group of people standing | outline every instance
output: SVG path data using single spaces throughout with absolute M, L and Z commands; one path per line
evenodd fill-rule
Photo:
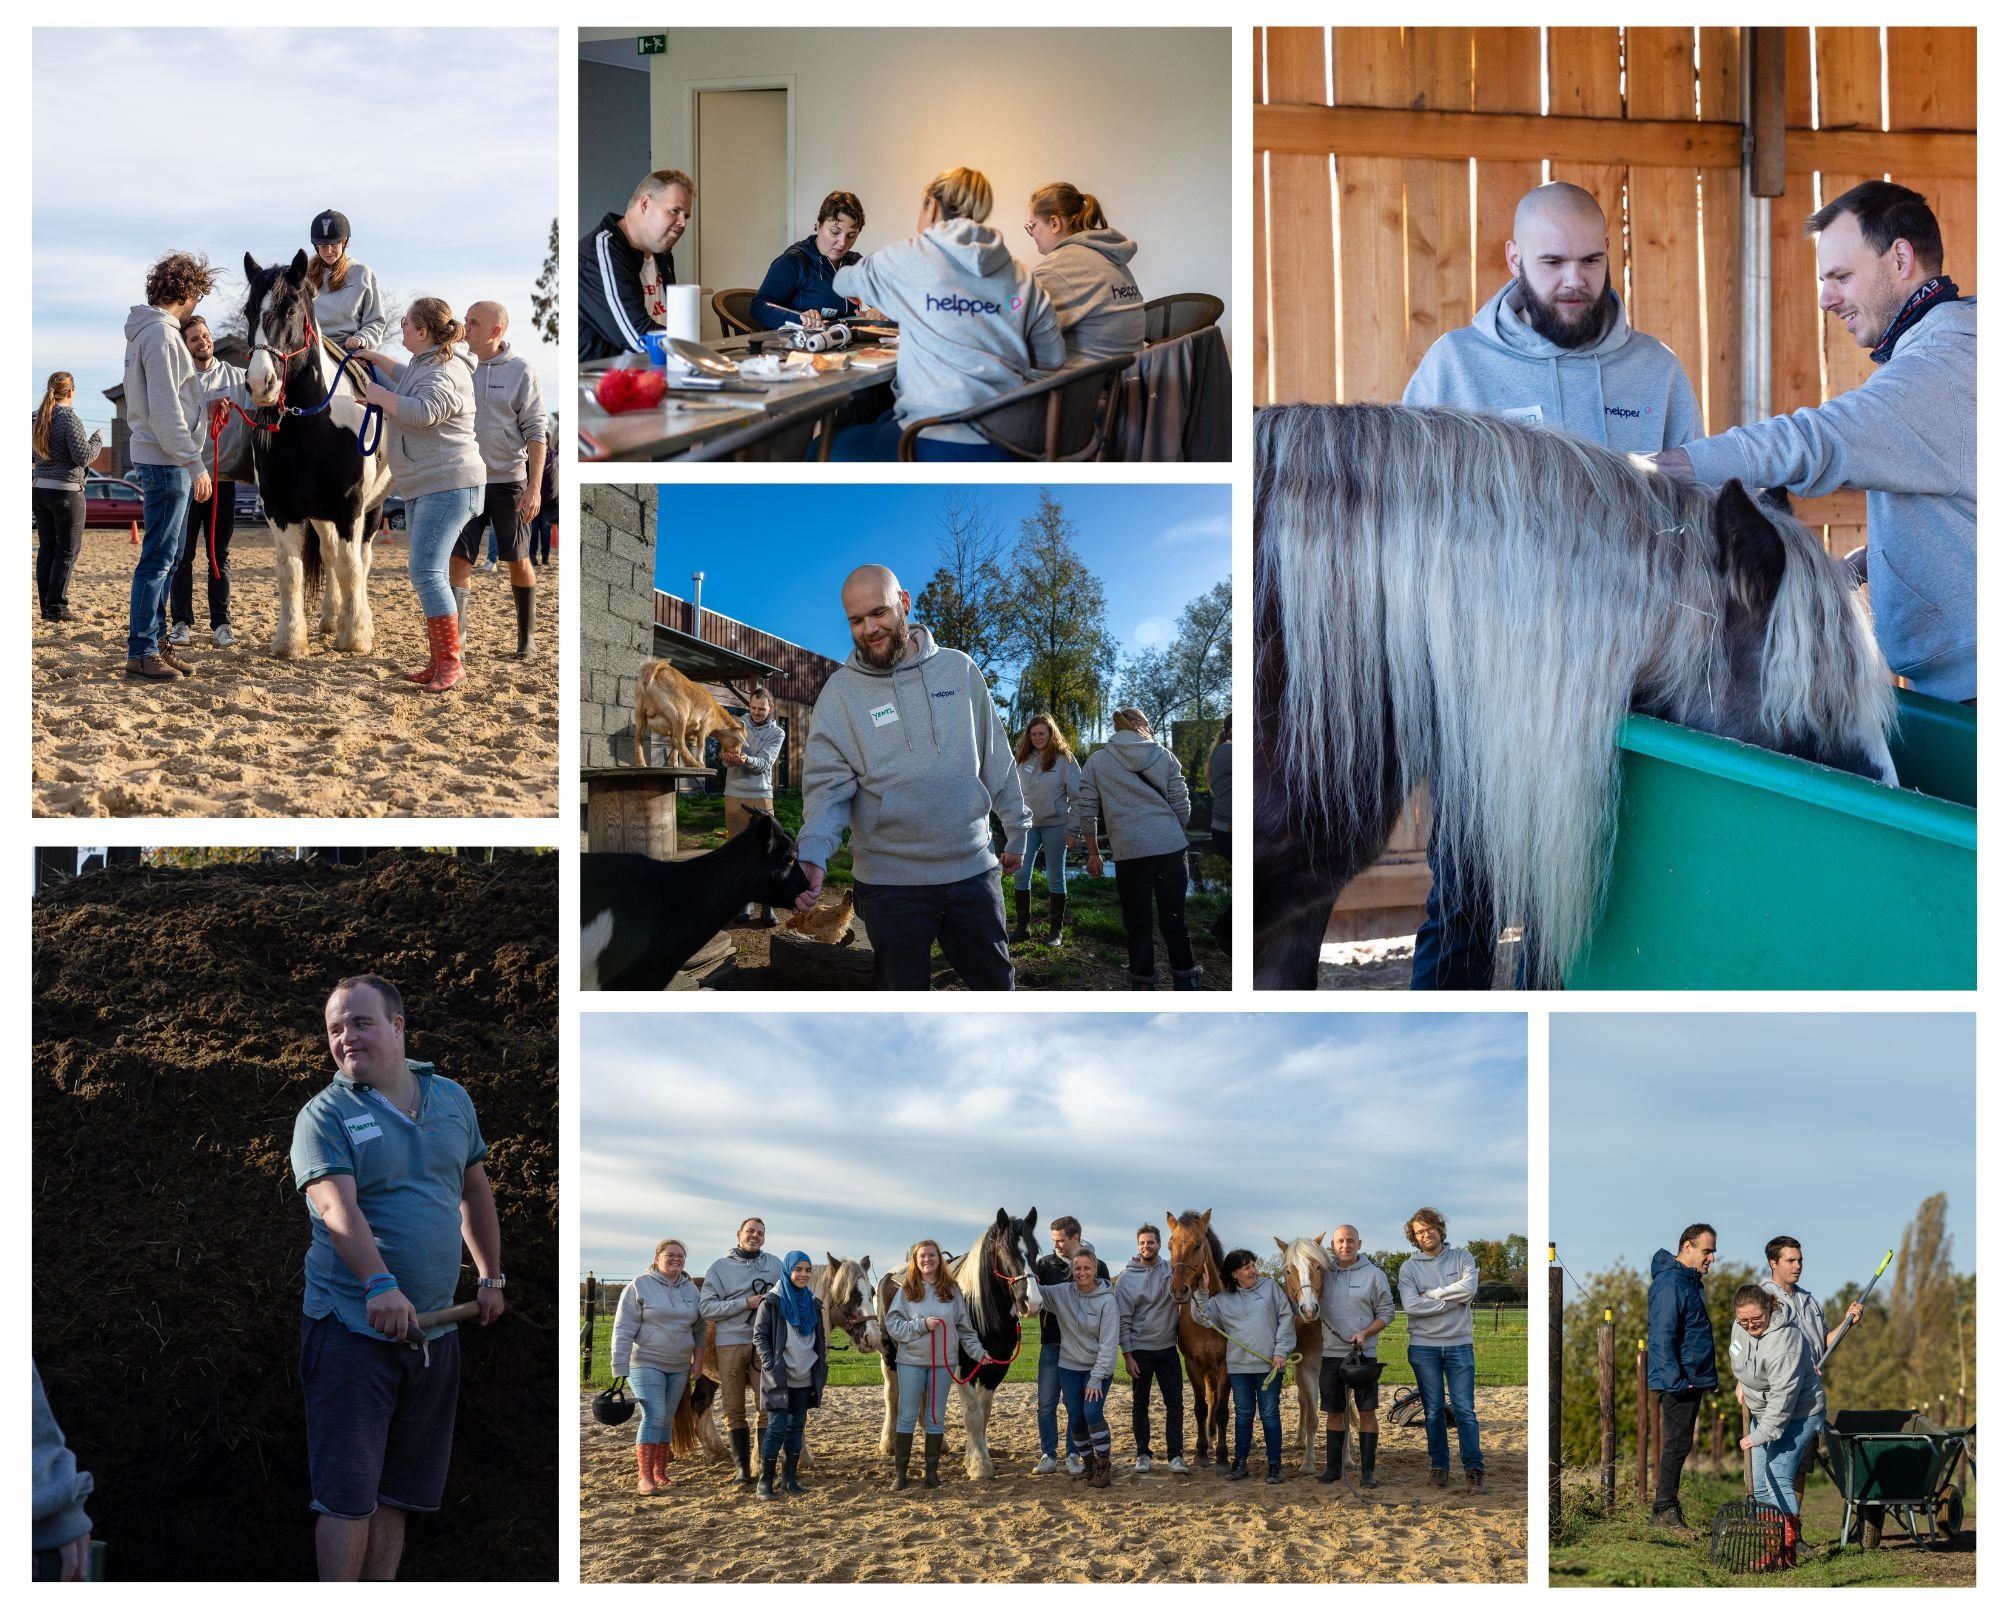
M 519 661 L 536 656 L 534 525 L 555 513 L 543 496 L 549 457 L 549 424 L 533 368 L 507 341 L 508 313 L 495 301 L 476 302 L 461 321 L 441 298 L 418 297 L 400 319 L 406 363 L 382 352 L 388 314 L 375 274 L 349 254 L 351 231 L 345 215 L 329 209 L 312 219 L 305 282 L 310 295 L 309 326 L 327 351 L 370 375 L 360 403 L 381 410 L 380 450 L 405 507 L 411 581 L 425 616 L 430 660 L 408 680 L 438 692 L 464 681 L 462 637 L 472 569 L 482 535 L 492 529 L 513 583 Z M 219 431 L 252 403 L 244 368 L 216 359 L 214 335 L 195 308 L 213 289 L 217 275 L 202 256 L 177 251 L 159 259 L 147 274 L 145 300 L 127 318 L 124 383 L 133 483 L 142 491 L 144 538 L 132 580 L 126 671 L 135 680 L 173 683 L 197 671 L 177 650 L 193 640 L 192 573 L 200 521 L 208 521 L 209 611 L 215 646 L 232 646 L 228 557 L 236 506 L 211 454 Z M 83 490 L 102 437 L 85 438 L 73 411 L 74 379 L 52 373 L 33 425 L 39 599 L 45 620 L 71 621 L 68 588 L 84 524 Z
M 807 327 L 854 316 L 894 321 L 899 330 L 894 409 L 870 423 L 848 417 L 832 443 L 834 460 L 895 460 L 903 428 L 915 421 L 975 407 L 1063 367 L 1137 352 L 1145 345 L 1145 301 L 1129 269 L 1138 245 L 1111 226 L 1098 199 L 1067 182 L 1045 183 L 1029 196 L 1023 226 L 1038 254 L 1032 269 L 1016 260 L 993 224 L 994 190 L 983 172 L 959 166 L 939 174 L 920 193 L 915 235 L 865 256 L 854 250 L 866 220 L 862 201 L 850 191 L 834 190 L 822 200 L 812 235 L 788 245 L 773 262 L 751 303 L 751 314 L 764 328 Z M 588 235 L 579 264 L 581 360 L 601 359 L 645 350 L 645 334 L 666 325 L 664 288 L 676 283 L 673 249 L 695 212 L 696 184 L 679 169 L 662 169 L 641 179 L 623 213 L 607 213 Z M 966 424 L 928 429 L 915 443 L 919 460 L 978 461 L 1015 459 Z
M 1480 1276 L 1471 1254 L 1446 1242 L 1444 1216 L 1425 1206 L 1404 1227 L 1412 1251 L 1399 1270 L 1397 1293 L 1349 1223 L 1332 1230 L 1332 1266 L 1316 1299 L 1296 1307 L 1248 1249 L 1229 1251 L 1220 1262 L 1220 1287 L 1176 1293 L 1158 1225 L 1139 1225 L 1132 1257 L 1112 1279 L 1074 1215 L 1052 1221 L 1052 1249 L 1033 1263 L 1027 1302 L 1042 1323 L 1036 1374 L 1037 1476 L 1066 1470 L 1092 1488 L 1110 1487 L 1113 1440 L 1105 1409 L 1120 1356 L 1130 1381 L 1135 1473 L 1155 1471 L 1150 1397 L 1157 1381 L 1163 1406 L 1165 1470 L 1186 1476 L 1180 1311 L 1226 1339 L 1234 1450 L 1218 1466 L 1229 1481 L 1248 1479 L 1253 1427 L 1262 1427 L 1268 1485 L 1281 1482 L 1282 1438 L 1279 1398 L 1301 1317 L 1323 1329 L 1319 1398 L 1326 1417 L 1327 1464 L 1318 1482 L 1342 1481 L 1349 1402 L 1358 1415 L 1360 1486 L 1378 1488 L 1379 1339 L 1402 1305 L 1408 1328 L 1408 1355 L 1424 1405 L 1431 1487 L 1449 1485 L 1449 1428 L 1456 1427 L 1467 1489 L 1483 1492 L 1485 1472 L 1475 1403 L 1471 1311 Z M 778 1258 L 765 1249 L 765 1222 L 750 1216 L 739 1225 L 736 1244 L 696 1284 L 680 1239 L 662 1239 L 649 1269 L 624 1287 L 615 1313 L 611 1354 L 613 1377 L 628 1380 L 639 1407 L 637 1493 L 648 1496 L 668 1487 L 673 1417 L 689 1385 L 701 1377 L 710 1337 L 737 1486 L 764 1498 L 809 1492 L 797 1477 L 807 1413 L 820 1406 L 827 1379 L 827 1310 L 811 1292 L 812 1263 L 805 1251 Z M 949 1393 L 966 1357 L 977 1367 L 1012 1361 L 985 1348 L 945 1254 L 933 1238 L 911 1246 L 882 1322 L 898 1383 L 891 1443 L 893 1490 L 911 1486 L 915 1437 L 923 1433 L 923 1484 L 937 1487 Z M 752 1395 L 762 1440 L 753 1457 Z

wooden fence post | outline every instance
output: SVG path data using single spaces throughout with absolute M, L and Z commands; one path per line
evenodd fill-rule
M 1955 1426 L 1962 1429 L 1967 1425 L 1967 1403 L 1964 1388 L 1959 1388 L 1957 1395 Z M 1962 1450 L 1955 1476 L 1957 1487 L 1963 1496 L 1966 1477 L 1967 1463 L 1967 1453 Z
M 1562 1454 L 1563 1300 L 1562 1269 L 1557 1261 L 1555 1243 L 1551 1241 L 1549 1247 L 1548 1292 L 1548 1380 L 1549 1408 L 1548 1467 L 1549 1525 L 1552 1537 L 1561 1522 L 1561 1468 Z
M 1612 1313 L 1607 1309 L 1598 1331 L 1598 1378 L 1600 1421 L 1600 1477 L 1603 1513 L 1608 1515 L 1615 1509 L 1615 1361 Z
M 1651 1407 L 1648 1400 L 1645 1338 L 1637 1340 L 1635 1403 L 1636 1445 L 1636 1504 L 1642 1507 L 1649 1504 L 1648 1470 L 1651 1458 L 1649 1447 L 1649 1424 L 1651 1420 Z
M 594 1335 L 594 1326 L 597 1301 L 597 1284 L 593 1273 L 587 1275 L 585 1285 L 585 1318 L 582 1345 L 582 1372 L 586 1382 L 593 1381 Z

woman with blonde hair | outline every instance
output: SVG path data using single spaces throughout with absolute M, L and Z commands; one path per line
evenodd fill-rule
M 962 166 L 939 174 L 920 196 L 916 238 L 892 244 L 835 273 L 834 293 L 877 308 L 900 325 L 894 411 L 873 427 L 843 429 L 833 440 L 834 460 L 896 460 L 902 429 L 925 418 L 948 414 L 998 397 L 1063 364 L 1062 333 L 1047 295 L 1008 251 L 998 230 L 987 224 L 994 197 L 984 174 Z M 1016 460 L 967 424 L 928 429 L 916 442 L 916 459 L 944 461 Z
M 456 348 L 464 339 L 464 327 L 441 298 L 425 297 L 414 301 L 401 320 L 402 340 L 412 359 L 405 365 L 372 348 L 355 351 L 376 373 L 363 399 L 383 408 L 382 450 L 390 463 L 397 490 L 405 500 L 410 577 L 426 620 L 430 657 L 427 668 L 404 677 L 433 693 L 449 689 L 465 680 L 457 611 L 449 582 L 449 559 L 460 534 L 479 503 L 486 473 L 475 435 L 476 401 L 472 384 L 473 358 Z
M 613 1377 L 628 1377 L 641 1412 L 637 1440 L 637 1492 L 646 1496 L 671 1485 L 664 1469 L 671 1460 L 672 1422 L 683 1392 L 699 1378 L 707 1328 L 699 1310 L 699 1288 L 685 1270 L 686 1250 L 680 1239 L 664 1238 L 656 1248 L 651 1268 L 624 1287 L 617 1305 L 613 1327 L 611 1355 Z
M 314 294 L 313 316 L 320 332 L 341 350 L 379 347 L 387 331 L 387 315 L 373 271 L 347 254 L 351 231 L 344 213 L 328 209 L 315 216 L 309 230 L 314 251 L 306 272 Z
M 1128 268 L 1138 246 L 1107 223 L 1097 198 L 1064 181 L 1045 184 L 1031 195 L 1025 229 L 1041 255 L 1032 272 L 1054 306 L 1066 346 L 1065 367 L 1138 352 L 1145 342 L 1144 297 Z
M 1119 900 L 1127 937 L 1130 988 L 1150 990 L 1158 986 L 1152 932 L 1155 907 L 1168 954 L 1174 990 L 1198 990 L 1203 971 L 1194 959 L 1186 918 L 1188 821 L 1192 808 L 1184 776 L 1173 754 L 1154 740 L 1148 719 L 1138 708 L 1126 707 L 1113 712 L 1113 734 L 1083 765 L 1079 799 L 1081 829 L 1088 851 L 1086 870 L 1092 878 L 1104 875 L 1097 834 L 1100 815 L 1112 847 Z
M 1060 728 L 1050 714 L 1036 713 L 1030 719 L 1014 753 L 1024 798 L 1033 818 L 1014 885 L 1015 925 L 1009 936 L 1011 944 L 1029 941 L 1032 873 L 1038 852 L 1042 856 L 1050 904 L 1049 947 L 1062 946 L 1067 894 L 1067 848 L 1077 842 L 1080 769 Z
M 48 622 L 73 620 L 66 600 L 73 567 L 81 549 L 85 517 L 84 491 L 89 465 L 103 447 L 101 432 L 87 437 L 73 409 L 74 379 L 66 370 L 49 374 L 43 398 L 33 416 L 31 470 L 33 520 L 37 533 L 36 579 L 41 617 Z
M 907 1266 L 884 1320 L 884 1334 L 894 1345 L 898 1393 L 893 1449 L 895 1490 L 907 1489 L 913 1435 L 920 1416 L 925 1425 L 924 1480 L 926 1487 L 938 1487 L 944 1418 L 961 1348 L 978 1362 L 988 1360 L 966 1303 L 944 1262 L 943 1253 L 935 1240 L 925 1239 L 911 1247 Z

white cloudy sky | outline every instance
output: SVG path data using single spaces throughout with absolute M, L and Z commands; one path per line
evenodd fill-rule
M 1223 1243 L 1269 1251 L 1272 1241 L 1353 1221 L 1369 1245 L 1401 1249 L 1401 1222 L 1423 1203 L 1445 1211 L 1456 1239 L 1526 1232 L 1525 1023 L 1517 1016 L 1082 1014 L 837 1015 L 755 1012 L 721 1017 L 588 1015 L 582 1019 L 581 1132 L 582 1267 L 615 1280 L 642 1269 L 663 1234 L 686 1240 L 697 1271 L 729 1248 L 737 1221 L 753 1210 L 768 1221 L 770 1247 L 898 1259 L 916 1237 L 963 1250 L 1003 1205 L 1017 1214 L 1037 1205 L 1044 1248 L 1049 1218 L 1073 1212 L 1094 1244 L 1122 1264 L 1137 1224 L 1185 1207 L 1210 1208 Z
M 513 343 L 536 364 L 547 402 L 561 410 L 556 352 L 530 325 L 530 295 L 558 206 L 556 29 L 38 29 L 33 34 L 33 200 L 32 409 L 53 369 L 75 374 L 79 416 L 109 433 L 110 405 L 101 392 L 122 380 L 123 324 L 153 260 L 174 248 L 202 252 L 227 275 L 200 309 L 213 323 L 242 307 L 244 252 L 264 263 L 306 247 L 311 217 L 331 206 L 349 217 L 353 250 L 393 300 L 438 294 L 460 313 L 475 299 L 499 299 L 513 315 Z

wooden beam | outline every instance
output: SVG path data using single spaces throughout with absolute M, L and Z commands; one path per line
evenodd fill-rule
M 1784 194 L 1786 170 L 1785 81 L 1785 41 L 1783 28 L 1752 27 L 1742 30 L 1748 55 L 1747 74 L 1750 95 L 1749 152 L 1752 196 L 1770 199 Z
M 1893 172 L 1899 182 L 1914 177 L 1973 178 L 1976 174 L 1976 134 L 1969 132 L 1933 131 L 1876 131 L 1865 129 L 1793 129 L 1787 130 L 1785 163 L 1789 171 Z

